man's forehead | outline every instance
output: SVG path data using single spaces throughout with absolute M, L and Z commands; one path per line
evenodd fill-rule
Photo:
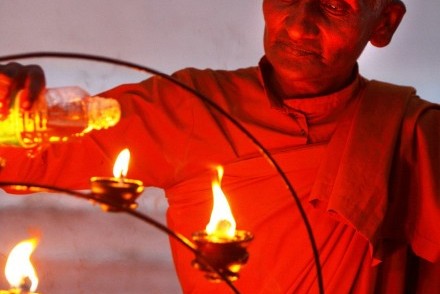
M 386 3 L 394 1 L 395 0 L 340 0 L 346 2 L 354 7 L 365 7 L 378 8 L 382 5 Z

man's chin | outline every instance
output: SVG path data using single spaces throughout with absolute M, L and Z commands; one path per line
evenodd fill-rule
M 292 79 L 303 80 L 318 76 L 322 74 L 323 70 L 315 64 L 311 63 L 307 63 L 294 61 L 290 60 L 285 60 L 287 61 L 282 61 L 278 63 L 272 64 L 274 70 L 276 74 L 291 78 Z

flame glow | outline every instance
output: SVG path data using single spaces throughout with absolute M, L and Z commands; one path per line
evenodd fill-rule
M 220 165 L 217 169 L 218 174 L 218 178 L 212 182 L 213 200 L 213 209 L 211 215 L 210 221 L 206 227 L 206 231 L 210 237 L 217 239 L 232 239 L 235 235 L 236 223 L 227 200 L 221 188 L 221 182 L 223 174 L 223 169 Z
M 29 291 L 33 292 L 37 289 L 38 283 L 38 278 L 35 270 L 30 260 L 30 256 L 34 250 L 38 242 L 37 238 L 30 238 L 32 239 L 25 240 L 17 244 L 11 251 L 8 257 L 5 268 L 5 275 L 7 280 L 12 288 L 21 288 L 28 279 L 31 283 Z
M 126 177 L 128 170 L 129 163 L 130 159 L 130 153 L 129 149 L 125 148 L 119 154 L 115 162 L 113 169 L 113 174 L 115 178 L 121 178 Z

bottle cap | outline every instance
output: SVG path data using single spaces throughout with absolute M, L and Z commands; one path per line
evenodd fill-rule
M 114 99 L 110 98 L 105 98 L 96 96 L 86 98 L 89 100 L 87 104 L 88 110 L 88 128 L 85 132 L 92 130 L 92 129 L 97 130 L 106 129 L 115 125 L 119 122 L 121 115 L 120 105 L 118 101 Z

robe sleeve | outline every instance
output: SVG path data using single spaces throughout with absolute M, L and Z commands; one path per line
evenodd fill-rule
M 409 170 L 403 173 L 410 173 L 407 186 L 409 188 L 408 221 L 406 224 L 406 233 L 409 244 L 416 255 L 421 258 L 418 263 L 418 272 L 417 293 L 429 293 L 436 289 L 440 288 L 440 181 L 440 105 L 433 105 L 424 110 L 418 115 L 414 128 L 409 128 L 404 125 L 406 131 L 409 129 L 413 139 L 402 146 L 408 149 L 404 149 Z
M 440 106 L 414 97 L 409 103 L 402 126 L 401 134 L 392 175 L 390 179 L 390 192 L 388 216 L 385 236 L 402 239 L 409 245 L 416 256 L 430 263 L 440 263 L 440 132 Z
M 437 105 L 424 110 L 418 117 L 413 132 L 413 138 L 412 143 L 408 143 L 407 158 L 409 164 L 411 176 L 409 204 L 409 221 L 407 225 L 407 237 L 414 252 L 419 256 L 431 262 L 440 263 L 440 153 L 440 106 Z
M 145 186 L 153 186 L 165 189 L 217 163 L 213 161 L 212 156 L 221 161 L 230 157 L 233 152 L 231 145 L 223 133 L 223 128 L 218 122 L 207 104 L 191 92 L 161 76 L 155 76 L 139 83 L 122 85 L 99 95 L 103 97 L 115 98 L 120 102 L 122 114 L 120 122 L 114 127 L 107 130 L 97 131 L 65 144 L 54 144 L 32 159 L 26 158 L 26 152 L 19 148 L 0 148 L 0 157 L 6 159 L 6 167 L 0 171 L 0 181 L 17 181 L 58 186 L 73 189 L 87 189 L 89 185 L 89 178 L 93 176 L 111 176 L 114 162 L 119 152 L 125 148 L 130 148 L 131 158 L 127 177 L 142 180 Z M 210 75 L 200 71 L 189 68 L 174 73 L 173 77 L 188 87 L 213 95 L 209 90 L 217 82 Z M 199 85 L 194 85 L 195 76 L 205 77 Z
M 90 176 L 112 176 L 112 168 L 117 155 L 124 148 L 129 148 L 132 156 L 127 177 L 143 180 L 144 185 L 162 187 L 167 186 L 186 170 L 185 165 L 193 160 L 187 156 L 192 134 L 194 118 L 197 108 L 203 107 L 196 99 L 180 88 L 160 77 L 154 77 L 137 84 L 129 84 L 120 86 L 99 95 L 117 99 L 121 105 L 122 116 L 120 122 L 114 127 L 107 130 L 95 131 L 80 138 L 67 143 L 55 144 L 37 154 L 33 159 L 26 156 L 27 151 L 20 148 L 0 147 L 0 157 L 6 160 L 6 165 L 0 172 L 0 181 L 10 181 L 54 185 L 65 188 L 76 189 L 88 189 Z

